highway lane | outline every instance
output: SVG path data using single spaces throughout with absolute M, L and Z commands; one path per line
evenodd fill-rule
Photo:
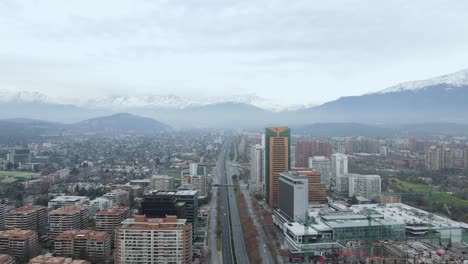
M 242 227 L 240 223 L 240 219 L 239 212 L 235 195 L 235 191 L 233 186 L 232 173 L 226 175 L 228 187 L 227 186 L 229 196 L 229 200 L 231 219 L 232 232 L 235 249 L 235 254 L 237 263 L 247 264 L 249 261 L 246 250 L 244 240 Z
M 221 263 L 220 257 L 218 253 L 217 244 L 216 230 L 217 220 L 217 204 L 218 200 L 217 198 L 218 188 L 212 188 L 212 191 L 210 205 L 210 212 L 208 226 L 209 224 L 209 231 L 208 235 L 209 237 L 208 244 L 208 248 L 212 249 L 211 256 L 211 264 Z M 213 185 L 218 184 L 218 170 L 215 168 L 213 172 Z
M 229 214 L 229 206 L 228 195 L 226 187 L 220 185 L 219 190 L 221 197 L 220 211 L 221 215 L 221 225 L 222 259 L 222 263 L 227 264 L 234 263 L 233 256 L 231 241 L 231 226 Z M 219 158 L 217 165 L 217 174 L 218 180 L 221 185 L 227 185 L 226 174 L 226 160 L 229 154 L 229 147 L 231 143 L 229 139 L 226 143 L 223 151 Z

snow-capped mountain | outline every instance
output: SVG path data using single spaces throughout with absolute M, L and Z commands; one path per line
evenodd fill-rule
M 50 98 L 46 95 L 42 93 L 38 92 L 22 91 L 14 91 L 8 90 L 2 89 L 4 90 L 0 90 L 0 102 L 14 102 L 18 103 L 23 102 L 47 103 L 53 102 L 54 100 Z
M 443 84 L 455 87 L 468 86 L 468 68 L 454 73 L 441 76 L 424 80 L 415 81 L 402 83 L 382 90 L 378 93 L 382 94 L 389 93 L 405 91 L 415 91 L 423 89 L 429 87 Z
M 116 110 L 122 110 L 134 108 L 150 108 L 179 109 L 183 109 L 192 106 L 198 105 L 197 103 L 188 99 L 179 96 L 173 95 L 142 95 L 140 96 L 111 96 L 101 97 L 96 99 L 92 99 L 82 103 L 82 106 L 93 108 L 108 108 Z

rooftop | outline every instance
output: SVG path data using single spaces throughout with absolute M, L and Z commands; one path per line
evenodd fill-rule
M 79 201 L 88 199 L 87 197 L 83 196 L 60 196 L 51 200 L 51 202 L 77 202 Z
M 305 234 L 306 230 L 308 235 L 318 235 L 318 232 L 314 229 L 310 227 L 307 227 L 307 228 L 303 225 L 297 222 L 291 222 L 289 223 L 285 223 L 285 227 L 295 235 L 297 236 L 301 236 Z
M 101 232 L 89 230 L 67 230 L 57 235 L 56 239 L 54 240 L 67 239 L 84 239 L 82 238 L 91 239 L 95 239 L 99 241 L 103 241 L 111 237 L 105 232 Z
M 49 213 L 49 215 L 68 215 L 80 213 L 83 209 L 86 209 L 86 207 L 82 206 L 68 206 L 54 210 Z
M 128 211 L 129 209 L 129 207 L 121 206 L 115 206 L 113 207 L 104 209 L 96 213 L 96 215 L 119 215 L 124 213 Z
M 365 210 L 372 210 L 379 214 L 384 215 L 384 218 L 387 219 L 402 222 L 406 224 L 427 224 L 428 218 L 428 212 L 405 204 L 399 203 L 390 203 L 388 204 L 371 204 L 353 205 L 350 209 L 357 213 L 359 213 Z M 436 228 L 460 228 L 458 227 L 468 228 L 468 224 L 454 221 L 448 218 L 434 214 L 433 213 L 432 220 L 432 225 Z

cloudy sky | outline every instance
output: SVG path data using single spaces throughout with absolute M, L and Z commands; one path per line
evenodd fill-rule
M 132 0 L 0 0 L 0 89 L 38 91 L 53 95 L 85 97 L 121 94 L 171 94 L 191 96 L 209 95 L 218 96 L 251 93 L 279 102 L 288 103 L 319 103 L 347 95 L 357 95 L 382 89 L 400 82 L 427 78 L 457 71 L 468 67 L 468 1 L 395 0 L 391 1 L 360 0 L 315 1 L 307 0 L 281 1 L 247 0 L 243 1 L 197 0 L 180 1 Z

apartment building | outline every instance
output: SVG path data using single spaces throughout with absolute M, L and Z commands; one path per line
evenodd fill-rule
M 35 256 L 39 254 L 38 236 L 36 231 L 28 230 L 13 229 L 13 230 L 0 231 L 0 253 L 4 254 L 8 254 L 16 258 L 20 262 L 24 262 Z
M 6 254 L 0 254 L 0 263 L 5 264 L 15 264 L 16 262 L 14 257 L 10 255 Z
M 46 255 L 41 255 L 34 258 L 29 261 L 28 264 L 89 264 L 91 263 L 85 260 L 73 260 L 72 258 L 60 257 L 56 257 L 51 254 L 44 254 Z
M 93 263 L 101 263 L 105 264 L 109 263 L 111 254 L 111 236 L 105 232 L 101 232 L 88 230 L 68 230 L 57 235 L 54 240 L 55 248 L 55 254 L 58 256 L 85 259 Z
M 117 264 L 162 263 L 178 263 L 185 264 L 192 263 L 192 225 L 185 219 L 179 219 L 175 216 L 167 216 L 164 218 L 147 218 L 143 215 L 139 215 L 131 219 L 125 220 L 116 232 L 116 239 L 115 262 Z
M 112 205 L 117 206 L 124 206 L 129 204 L 129 191 L 124 190 L 120 189 L 115 189 L 110 192 L 103 195 L 103 197 L 111 201 L 112 201 Z
M 129 218 L 131 213 L 129 207 L 122 207 L 116 206 L 114 207 L 108 208 L 100 211 L 96 214 L 95 219 L 96 227 L 96 231 L 107 232 L 111 236 L 111 240 L 114 241 L 114 237 L 115 229 L 120 226 L 125 219 Z
M 69 230 L 78 229 L 84 229 L 88 227 L 89 214 L 88 207 L 80 206 L 70 206 L 62 208 L 49 212 L 50 235 L 54 237 L 63 232 Z
M 46 233 L 47 221 L 47 209 L 45 206 L 35 205 L 27 205 L 22 207 L 15 209 L 6 214 L 5 221 L 5 229 L 15 229 L 32 230 L 36 231 L 39 235 L 43 235 Z

